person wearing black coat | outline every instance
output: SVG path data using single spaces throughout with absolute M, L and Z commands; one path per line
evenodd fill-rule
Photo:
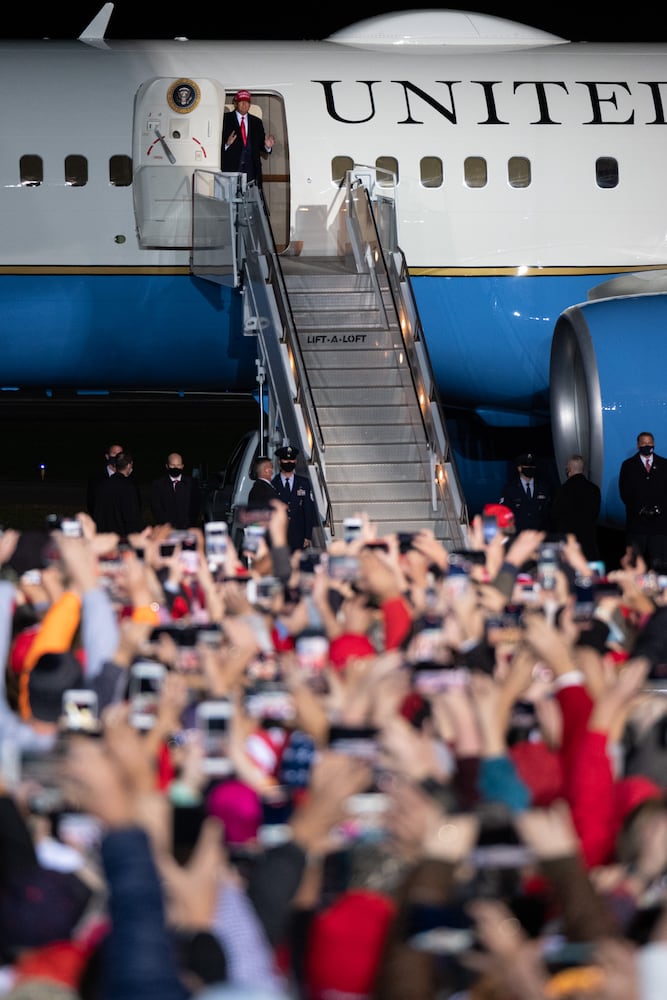
M 517 533 L 526 530 L 548 530 L 552 492 L 550 483 L 537 475 L 536 459 L 531 453 L 519 455 L 516 461 L 517 474 L 507 481 L 498 502 L 513 510 Z
M 271 500 L 277 499 L 278 495 L 272 483 L 273 471 L 273 461 L 267 456 L 261 455 L 255 460 L 253 471 L 254 482 L 249 493 L 247 507 L 254 509 L 269 509 Z
M 644 560 L 648 568 L 667 573 L 667 459 L 654 453 L 654 434 L 642 431 L 637 437 L 637 452 L 621 464 L 618 483 L 621 499 L 626 509 L 626 545 L 633 548 Z
M 566 464 L 566 479 L 555 493 L 551 507 L 551 529 L 554 533 L 575 535 L 585 556 L 588 561 L 600 560 L 597 535 L 597 525 L 601 504 L 601 492 L 598 486 L 586 477 L 584 457 L 576 454 L 570 456 Z
M 172 453 L 167 456 L 166 473 L 154 480 L 151 486 L 150 503 L 152 514 L 156 525 L 170 524 L 173 529 L 184 530 L 199 526 L 201 511 L 201 498 L 197 481 L 184 474 L 184 464 L 181 454 Z
M 132 481 L 133 459 L 127 452 L 123 452 L 115 457 L 116 472 L 100 485 L 96 493 L 93 517 L 98 532 L 103 533 L 111 532 L 123 537 L 143 531 L 144 523 L 140 499 L 136 484 Z
M 312 543 L 312 533 L 318 523 L 318 517 L 309 479 L 303 476 L 295 474 L 296 464 L 299 448 L 288 445 L 276 450 L 280 465 L 280 471 L 271 482 L 278 496 L 288 507 L 288 545 L 291 552 L 309 547 Z
M 262 188 L 262 157 L 266 157 L 271 153 L 275 140 L 274 135 L 266 135 L 262 119 L 248 112 L 252 102 L 252 95 L 246 90 L 239 90 L 234 96 L 234 110 L 225 112 L 223 119 L 222 134 L 221 167 L 222 172 L 240 172 L 246 174 L 248 182 L 255 181 L 258 187 Z

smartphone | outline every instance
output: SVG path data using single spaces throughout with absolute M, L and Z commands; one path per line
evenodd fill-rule
M 390 805 L 390 797 L 386 794 L 379 791 L 371 791 L 352 795 L 344 801 L 347 817 L 337 830 L 348 843 L 376 843 L 386 839 L 386 815 Z
M 264 525 L 254 524 L 249 524 L 244 529 L 242 547 L 243 551 L 250 553 L 255 553 L 259 550 L 260 540 L 265 537 L 266 529 Z
M 558 550 L 556 546 L 544 544 L 539 549 L 537 564 L 537 580 L 542 590 L 550 591 L 555 589 L 557 580 L 558 560 Z
M 86 813 L 69 812 L 60 814 L 57 818 L 56 827 L 57 836 L 59 840 L 82 853 L 86 853 L 100 847 L 104 831 L 103 824 L 95 817 Z
M 86 689 L 69 689 L 64 691 L 62 697 L 61 728 L 73 732 L 83 732 L 92 733 L 98 731 L 99 727 L 98 706 L 98 700 L 97 695 L 94 691 Z
M 413 667 L 412 682 L 413 689 L 418 693 L 426 697 L 435 695 L 453 688 L 465 688 L 469 686 L 470 680 L 470 672 L 468 668 L 434 663 L 418 663 Z
M 323 693 L 327 687 L 323 677 L 323 672 L 329 664 L 329 640 L 323 633 L 314 635 L 299 635 L 295 641 L 295 653 L 298 666 L 311 683 L 315 690 Z
M 283 723 L 295 719 L 296 711 L 292 696 L 282 681 L 270 680 L 257 680 L 251 689 L 246 690 L 244 698 L 244 707 L 250 717 L 263 722 Z
M 594 587 L 592 581 L 585 583 L 579 582 L 575 579 L 574 591 L 575 599 L 573 610 L 573 621 L 580 623 L 587 623 L 591 621 L 595 607 L 594 592 Z
M 490 645 L 494 645 L 499 642 L 512 643 L 520 643 L 522 636 L 522 607 L 518 605 L 507 605 L 501 615 L 489 617 L 486 622 L 486 638 Z
M 233 766 L 228 757 L 228 746 L 229 724 L 233 710 L 232 703 L 225 699 L 201 701 L 195 708 L 195 727 L 201 733 L 204 752 L 203 771 L 210 776 L 222 776 L 229 775 L 233 770 Z
M 489 544 L 495 537 L 498 532 L 498 524 L 497 517 L 494 515 L 483 514 L 482 517 L 482 527 L 484 544 Z
M 411 550 L 413 546 L 413 542 L 415 538 L 415 533 L 398 533 L 397 539 L 398 543 L 399 553 L 404 554 Z
M 78 538 L 83 538 L 83 530 L 81 522 L 75 518 L 63 518 L 60 524 L 60 529 L 65 537 Z
M 205 553 L 209 567 L 212 571 L 224 564 L 227 552 L 228 538 L 228 524 L 224 521 L 211 521 L 204 524 Z
M 330 725 L 328 737 L 328 745 L 331 750 L 373 762 L 377 759 L 378 751 L 378 728 L 371 726 L 354 726 Z
M 155 661 L 143 660 L 134 663 L 130 669 L 128 692 L 128 697 L 130 704 L 129 720 L 131 725 L 140 730 L 151 729 L 155 723 L 159 704 L 161 687 L 167 671 L 165 666 Z
M 240 526 L 245 527 L 252 525 L 260 525 L 266 527 L 269 523 L 274 512 L 269 508 L 249 508 L 243 505 L 239 505 L 236 509 L 237 520 Z
M 254 605 L 259 605 L 271 602 L 278 595 L 284 592 L 284 584 L 280 579 L 266 576 L 259 579 L 251 578 L 246 585 L 246 592 L 248 601 Z
M 346 543 L 354 542 L 360 538 L 363 526 L 363 520 L 359 517 L 346 517 L 343 522 L 343 538 Z
M 436 664 L 444 663 L 449 659 L 448 648 L 444 640 L 443 631 L 444 618 L 440 615 L 431 614 L 415 623 L 414 634 L 408 646 L 406 659 L 409 664 L 414 665 L 421 663 Z
M 329 555 L 327 568 L 329 577 L 334 580 L 342 582 L 351 582 L 357 579 L 359 572 L 359 561 L 357 557 L 343 554 Z

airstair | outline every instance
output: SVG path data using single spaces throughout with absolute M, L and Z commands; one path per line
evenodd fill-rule
M 405 262 L 397 244 L 392 182 L 378 184 L 376 170 L 357 167 L 348 174 L 330 210 L 325 239 L 311 252 L 276 253 L 261 194 L 241 176 L 195 172 L 193 273 L 242 288 L 245 334 L 258 337 L 258 378 L 267 385 L 269 405 L 269 453 L 288 439 L 300 447 L 320 513 L 326 542 L 342 536 L 343 519 L 365 512 L 380 534 L 431 529 L 448 549 L 463 547 L 467 514 Z

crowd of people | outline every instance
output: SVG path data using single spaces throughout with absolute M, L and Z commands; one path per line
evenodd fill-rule
M 289 545 L 289 503 L 266 494 L 238 549 L 222 527 L 155 525 L 124 535 L 102 530 L 85 511 L 37 532 L 6 530 L 0 538 L 0 655 L 7 668 L 0 708 L 0 995 L 13 1000 L 244 998 L 259 1000 L 533 1000 L 544 997 L 659 1000 L 667 974 L 667 581 L 631 550 L 615 570 L 591 561 L 574 535 L 517 528 L 509 508 L 497 506 L 471 523 L 465 548 L 451 553 L 430 531 L 381 535 L 361 510 L 355 537 L 333 539 L 322 549 Z M 172 453 L 165 475 L 177 480 L 184 463 Z

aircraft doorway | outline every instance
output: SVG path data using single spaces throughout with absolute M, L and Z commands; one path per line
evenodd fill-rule
M 226 110 L 231 110 L 234 91 L 225 91 L 216 79 L 156 78 L 144 82 L 136 93 L 133 134 L 133 191 L 137 231 L 141 247 L 148 249 L 186 249 L 192 247 L 192 183 L 194 170 L 220 171 L 222 120 Z M 289 151 L 284 104 L 279 94 L 254 92 L 250 112 L 262 118 L 266 133 L 274 135 L 276 141 L 271 155 L 263 158 L 263 190 L 278 253 L 289 245 Z
M 290 241 L 290 229 L 289 222 L 290 212 L 289 149 L 284 104 L 282 98 L 277 94 L 257 92 L 250 87 L 253 99 L 249 112 L 261 117 L 266 134 L 274 134 L 276 141 L 271 155 L 262 159 L 263 191 L 278 254 L 284 252 Z M 232 101 L 235 91 L 229 91 L 226 95 L 225 111 L 234 109 Z

